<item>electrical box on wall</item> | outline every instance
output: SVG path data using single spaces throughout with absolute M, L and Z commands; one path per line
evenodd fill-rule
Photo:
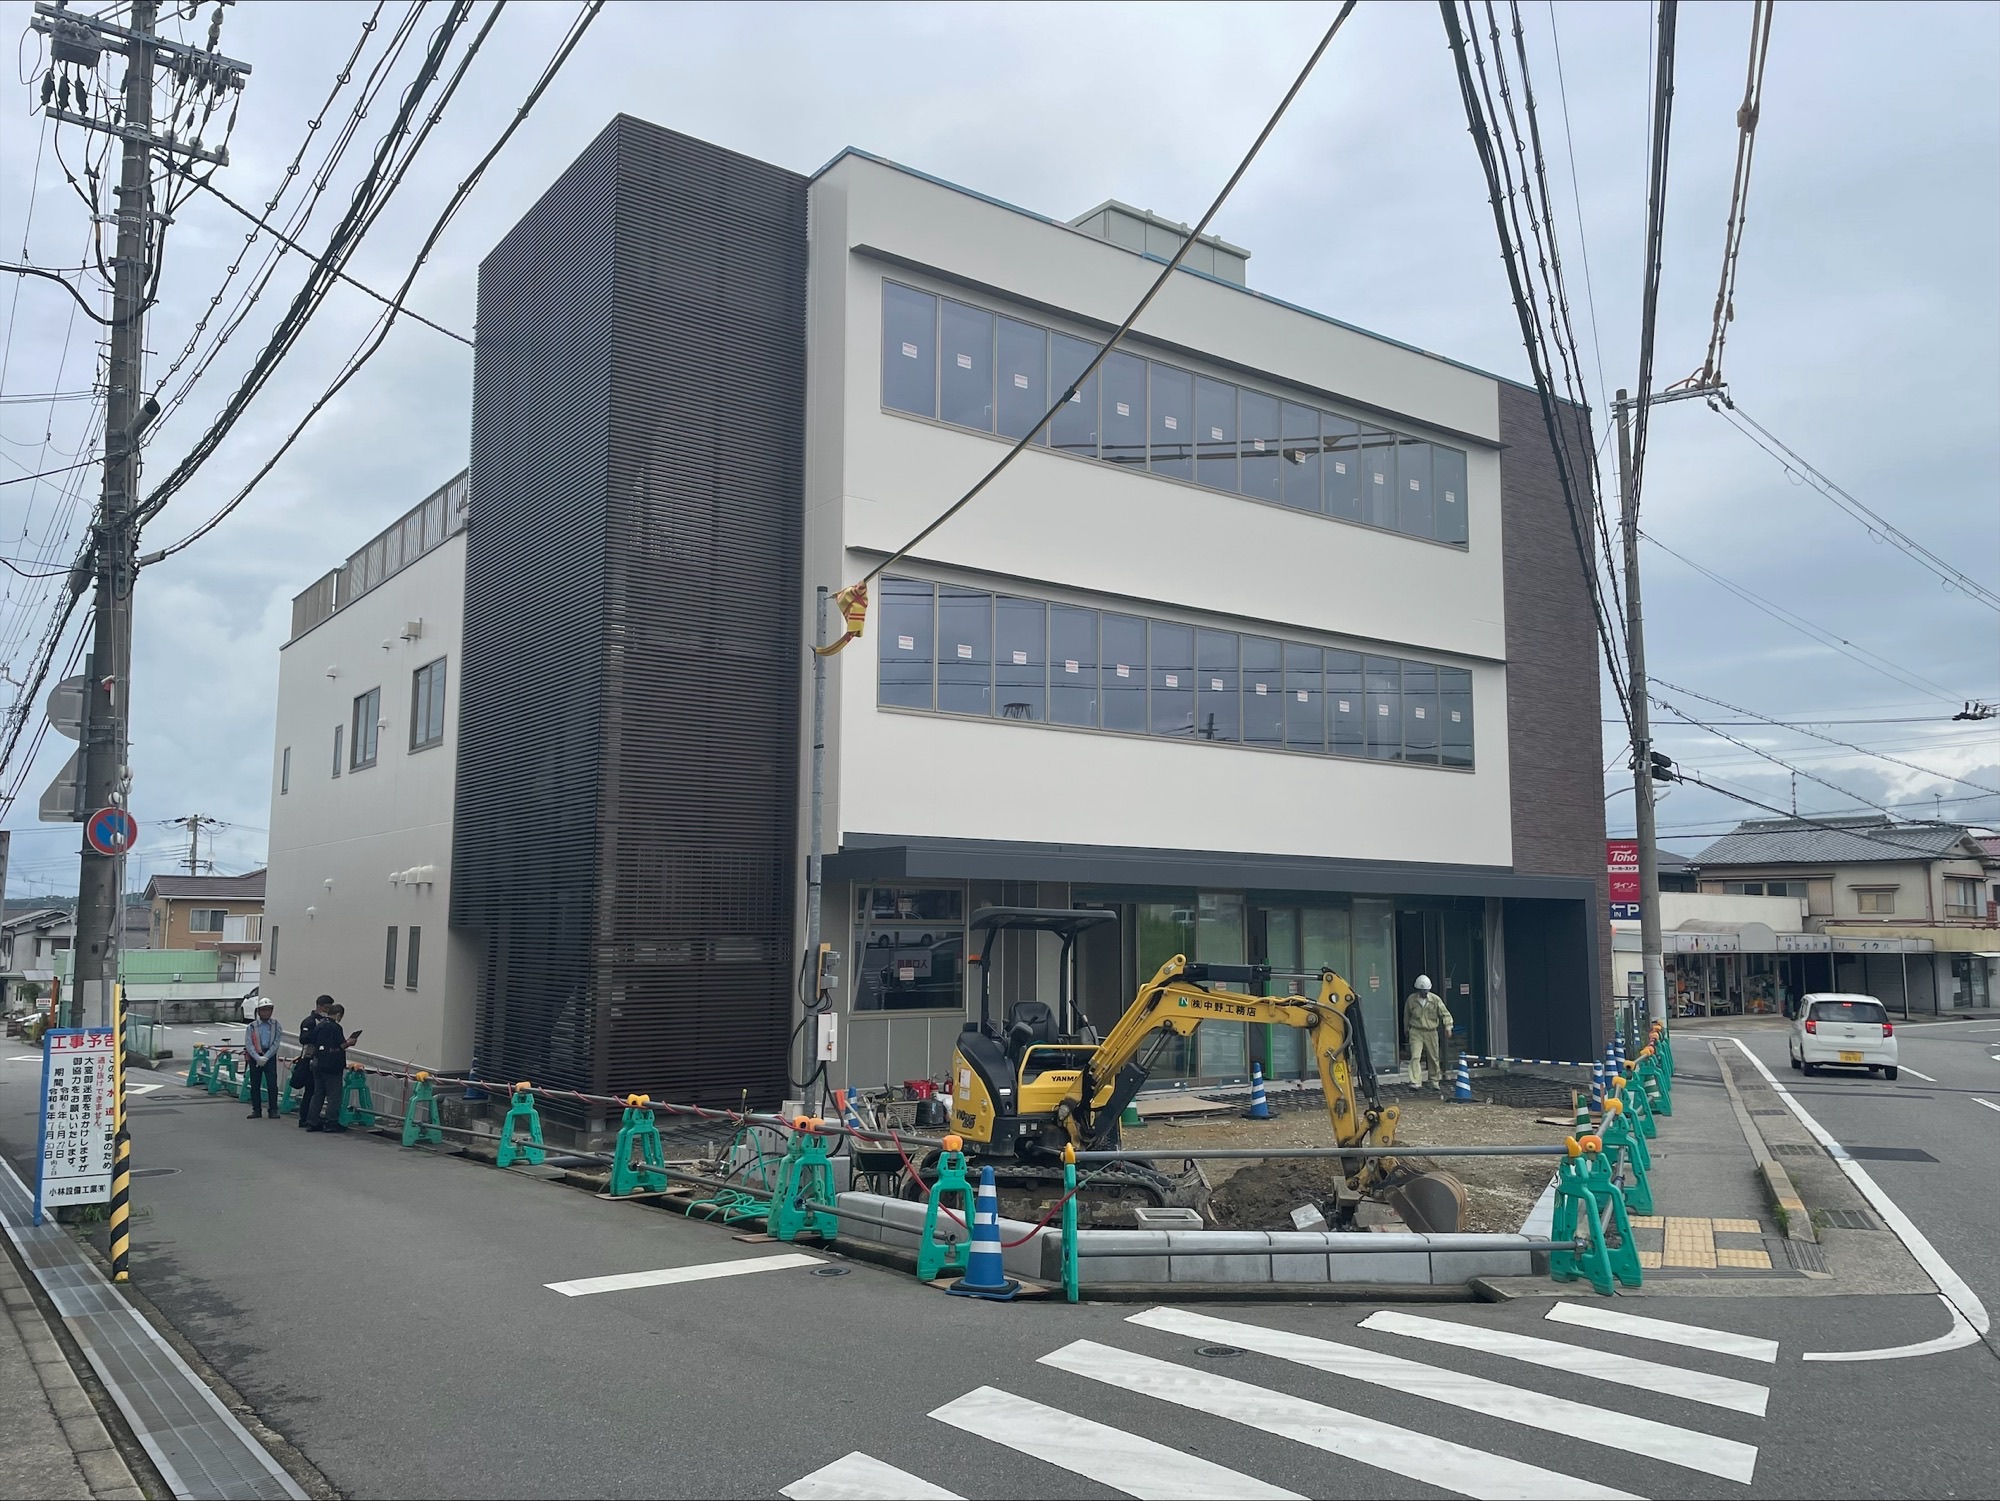
M 838 1060 L 837 1028 L 838 1018 L 835 1012 L 828 1010 L 817 1013 L 817 1037 L 815 1057 L 818 1062 L 832 1062 Z

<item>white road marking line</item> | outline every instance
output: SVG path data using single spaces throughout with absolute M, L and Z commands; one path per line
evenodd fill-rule
M 1934 1083 L 1938 1082 L 1934 1077 L 1921 1072 L 1907 1065 L 1901 1065 L 1901 1072 L 1909 1074 L 1926 1082 Z
M 1767 1363 L 1776 1363 L 1780 1342 L 1706 1327 L 1643 1317 L 1597 1306 L 1558 1302 L 1547 1312 L 1547 1320 L 1691 1347 Z
M 1979 1097 L 1972 1097 L 1974 1103 L 1982 1105 L 1990 1109 L 2000 1111 L 2000 1105 L 1992 1101 Z
M 17 1055 L 9 1058 L 7 1061 L 41 1061 L 42 1055 Z
M 770 1256 L 618 1274 L 545 1284 L 549 1290 L 571 1297 L 614 1291 L 715 1279 L 773 1270 L 815 1265 L 824 1259 L 802 1253 L 784 1253 Z
M 794 1501 L 961 1501 L 958 1495 L 856 1450 L 781 1489 L 779 1494 Z
M 1920 1357 L 1960 1348 L 1980 1342 L 1980 1335 L 1950 1300 L 1939 1293 L 1939 1300 L 1951 1319 L 1951 1328 L 1943 1335 L 1931 1340 L 1900 1346 L 1856 1351 L 1808 1352 L 1802 1355 L 1802 1360 L 1817 1362 L 1853 1362 Z
M 1761 1417 L 1765 1415 L 1769 1389 L 1756 1384 L 1550 1340 L 1472 1325 L 1405 1314 L 1384 1310 L 1362 1321 L 1361 1327 L 1499 1355 L 1558 1370 L 1573 1377 L 1606 1381 Z
M 1628 1493 L 1255 1385 L 1081 1339 L 1040 1358 L 1041 1363 L 1116 1387 L 1242 1424 L 1443 1489 L 1478 1498 L 1623 1498 Z
M 1990 1317 L 1982 1301 L 1931 1244 L 1926 1236 L 1875 1181 L 1819 1123 L 1739 1038 L 1732 1039 L 1749 1062 L 1775 1091 L 1794 1115 L 1820 1142 L 1933 1281 L 1938 1290 L 1980 1336 L 1991 1329 Z M 1801 1358 L 1814 1359 L 1809 1353 Z
M 165 1086 L 158 1083 L 144 1083 L 140 1084 L 127 1084 L 124 1091 L 129 1095 L 143 1095 L 157 1090 Z
M 1652 1458 L 1748 1485 L 1754 1476 L 1757 1446 L 1356 1347 L 1175 1309 L 1156 1309 L 1132 1316 L 1127 1321 L 1197 1338 L 1236 1345 L 1302 1365 L 1528 1426 Z
M 1298 1494 L 1145 1438 L 984 1385 L 931 1412 L 928 1416 L 1083 1476 L 1142 1501 L 1231 1501 L 1235 1498 L 1257 1498 L 1261 1501 L 1302 1501 Z

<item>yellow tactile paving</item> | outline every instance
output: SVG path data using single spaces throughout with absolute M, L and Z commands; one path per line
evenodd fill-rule
M 1639 1263 L 1642 1269 L 1659 1269 L 1661 1265 L 1661 1253 L 1656 1251 L 1648 1251 L 1643 1249 L 1637 1252 Z
M 1664 1217 L 1655 1215 L 1653 1216 L 1630 1216 L 1630 1223 L 1636 1228 L 1659 1229 L 1664 1227 Z
M 1769 1270 L 1772 1266 L 1768 1252 L 1761 1249 L 1718 1249 L 1715 1253 L 1716 1266 L 1722 1267 L 1751 1268 Z
M 1710 1219 L 1670 1216 L 1665 1218 L 1662 1260 L 1664 1266 L 1703 1269 L 1713 1269 L 1718 1265 Z
M 1758 1220 L 1734 1218 L 1729 1219 L 1718 1218 L 1711 1221 L 1712 1230 L 1717 1233 L 1738 1234 L 1764 1234 L 1764 1229 Z

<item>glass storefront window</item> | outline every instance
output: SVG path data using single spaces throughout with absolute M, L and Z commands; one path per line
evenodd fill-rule
M 1197 899 L 1195 957 L 1204 963 L 1246 964 L 1244 900 L 1240 893 L 1203 893 Z M 1195 1034 L 1198 1073 L 1203 1080 L 1232 1080 L 1247 1077 L 1249 1071 L 1245 1022 L 1204 1021 L 1197 1026 Z
M 1344 976 L 1360 996 L 1371 1057 L 1378 1071 L 1393 1068 L 1397 1055 L 1397 1013 L 1400 999 L 1395 995 L 1394 912 L 1392 900 L 1355 897 L 1352 902 L 1352 972 Z
M 856 893 L 854 1009 L 859 1012 L 930 1010 L 964 1011 L 964 888 L 954 885 L 939 887 L 858 887 Z

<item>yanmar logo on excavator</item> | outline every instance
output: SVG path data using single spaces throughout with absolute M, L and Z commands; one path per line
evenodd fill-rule
M 1196 1000 L 1181 996 L 1178 1000 L 1179 1007 L 1224 1016 L 1257 1017 L 1260 1013 L 1258 1008 L 1241 1004 L 1210 999 Z

